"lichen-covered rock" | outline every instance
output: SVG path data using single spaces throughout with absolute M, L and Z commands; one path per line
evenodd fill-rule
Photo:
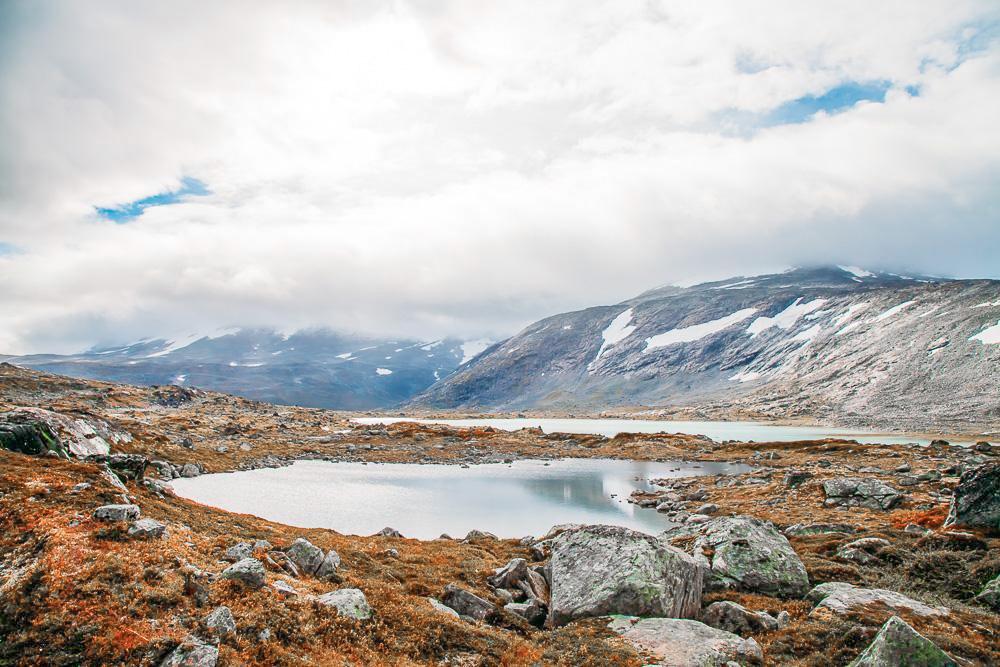
M 221 578 L 235 581 L 249 588 L 257 589 L 262 587 L 265 582 L 265 572 L 262 562 L 254 558 L 245 558 L 224 569 L 220 576 Z
M 702 667 L 722 667 L 732 662 L 742 665 L 758 665 L 763 663 L 763 652 L 755 640 L 742 638 L 734 634 L 692 620 L 665 618 L 653 618 L 615 617 L 608 626 L 642 652 L 651 654 L 663 665 Z
M 826 498 L 824 502 L 825 506 L 832 506 L 863 507 L 875 510 L 889 510 L 902 502 L 904 495 L 895 489 L 877 479 L 871 478 L 857 478 L 842 477 L 825 480 L 822 484 Z
M 957 667 L 957 663 L 932 642 L 918 633 L 908 624 L 897 616 L 893 616 L 887 620 L 871 643 L 848 667 L 898 667 L 904 665 L 908 667 Z
M 235 633 L 237 629 L 235 619 L 229 607 L 223 605 L 216 608 L 204 618 L 204 622 L 205 626 L 218 635 L 223 635 Z
M 318 569 L 323 562 L 324 556 L 323 551 L 304 538 L 297 538 L 285 551 L 299 571 L 305 574 L 315 574 Z
M 778 629 L 780 624 L 777 619 L 765 612 L 752 611 L 734 602 L 728 601 L 719 601 L 711 604 L 702 612 L 701 621 L 712 627 L 739 635 L 744 636 Z
M 705 586 L 708 590 L 728 589 L 784 597 L 801 597 L 809 588 L 808 575 L 802 562 L 786 538 L 778 532 L 771 523 L 747 516 L 717 518 L 698 526 L 687 526 L 664 534 L 665 540 L 684 535 L 698 535 L 690 547 L 692 555 L 706 569 Z
M 129 527 L 127 533 L 129 537 L 136 539 L 157 539 L 166 536 L 166 526 L 156 520 L 148 518 L 144 518 L 133 522 Z
M 496 613 L 497 609 L 493 603 L 481 597 L 454 584 L 448 584 L 445 588 L 441 603 L 456 611 L 459 615 L 482 621 L 488 620 Z
M 254 548 L 249 542 L 239 542 L 228 548 L 224 554 L 223 559 L 229 562 L 236 562 L 249 557 L 253 554 Z
M 553 542 L 550 569 L 550 612 L 546 624 L 550 627 L 557 627 L 575 619 L 614 614 L 692 618 L 699 612 L 703 580 L 702 570 L 692 557 L 652 536 L 622 527 L 595 525 L 562 532 Z
M 872 537 L 868 537 L 855 540 L 843 545 L 836 552 L 837 557 L 862 565 L 868 565 L 879 561 L 879 552 L 884 548 L 890 546 L 889 541 L 882 538 Z
M 369 620 L 374 613 L 363 592 L 359 589 L 347 588 L 330 592 L 318 597 L 317 602 L 322 605 L 336 610 L 339 615 L 358 620 Z
M 114 504 L 97 507 L 92 514 L 95 520 L 110 522 L 123 521 L 134 521 L 139 519 L 140 515 L 140 509 L 137 505 L 131 504 Z
M 324 579 L 328 579 L 335 576 L 341 564 L 341 559 L 339 555 L 336 551 L 331 549 L 327 552 L 315 573 L 318 578 Z
M 56 439 L 56 449 L 51 449 L 52 443 L 45 437 L 46 448 L 65 458 L 67 454 L 79 457 L 109 454 L 111 445 L 132 442 L 132 436 L 128 432 L 114 429 L 105 421 L 92 417 L 82 418 L 34 407 L 19 407 L 0 416 L 0 422 L 11 424 L 34 424 L 37 428 L 46 427 L 48 433 Z
M 805 598 L 817 605 L 813 612 L 823 609 L 839 614 L 845 614 L 855 608 L 879 602 L 893 611 L 905 611 L 921 616 L 944 616 L 949 613 L 947 609 L 928 605 L 891 590 L 862 588 L 843 582 L 830 582 L 815 586 Z
M 1000 613 L 1000 575 L 987 583 L 983 590 L 975 597 L 976 601 Z
M 12 422 L 5 419 L 0 425 L 0 448 L 28 455 L 39 456 L 50 453 L 61 458 L 68 458 L 67 451 L 46 423 L 38 421 Z M 7 414 L 1 417 L 6 418 Z
M 504 607 L 505 610 L 521 617 L 530 624 L 540 628 L 546 619 L 546 608 L 538 599 L 532 599 L 526 602 L 513 602 L 507 603 Z
M 180 470 L 180 476 L 186 478 L 192 478 L 200 476 L 203 472 L 203 468 L 200 464 L 194 463 L 185 463 Z
M 964 472 L 953 494 L 951 506 L 945 525 L 949 526 L 953 525 L 975 527 L 984 527 L 996 530 L 1000 529 L 1000 463 L 993 463 L 973 468 Z
M 170 653 L 164 661 L 160 663 L 160 667 L 215 667 L 218 661 L 219 653 L 218 648 L 193 637 L 189 637 Z

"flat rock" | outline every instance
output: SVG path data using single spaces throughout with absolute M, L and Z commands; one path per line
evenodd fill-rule
M 221 578 L 235 581 L 249 588 L 261 588 L 265 582 L 265 572 L 262 562 L 254 558 L 247 557 L 224 569 L 220 576 Z
M 129 527 L 127 532 L 128 536 L 137 539 L 155 539 L 164 537 L 166 534 L 166 526 L 158 521 L 148 518 L 144 518 L 133 522 Z
M 1000 529 L 1000 463 L 991 463 L 967 470 L 962 474 L 953 494 L 950 510 L 945 525 L 950 526 L 986 527 L 995 530 Z
M 593 525 L 567 531 L 559 535 L 552 544 L 552 557 L 550 563 L 550 612 L 546 623 L 550 627 L 558 627 L 575 619 L 616 614 L 689 618 L 697 615 L 700 608 L 703 580 L 702 570 L 692 557 L 652 536 L 618 526 Z
M 367 620 L 372 617 L 373 611 L 362 591 L 355 588 L 346 588 L 329 592 L 318 597 L 317 602 L 322 605 L 336 610 L 339 615 L 358 620 Z
M 665 618 L 653 618 L 615 617 L 608 626 L 611 630 L 616 632 L 639 650 L 652 655 L 663 665 L 683 667 L 722 667 L 730 663 L 758 665 L 763 663 L 763 652 L 755 640 L 742 638 L 734 634 L 692 620 Z
M 884 624 L 872 642 L 848 667 L 957 667 L 957 663 L 935 644 L 915 631 L 910 625 L 897 616 L 892 616 Z
M 112 522 L 119 521 L 134 521 L 139 519 L 141 512 L 139 506 L 132 504 L 115 504 L 97 507 L 92 514 L 95 520 Z
M 894 612 L 905 611 L 921 616 L 948 616 L 948 610 L 942 607 L 934 607 L 910 598 L 898 592 L 884 589 L 875 589 L 861 588 L 844 582 L 831 582 L 817 585 L 805 597 L 817 605 L 816 610 L 823 608 L 839 614 L 844 614 L 857 607 L 878 603 L 887 607 Z
M 239 542 L 228 548 L 224 554 L 223 559 L 229 562 L 236 562 L 249 557 L 253 554 L 254 546 L 247 542 Z
M 872 478 L 860 478 L 841 477 L 826 480 L 822 483 L 826 497 L 824 504 L 829 506 L 863 507 L 875 510 L 888 510 L 899 504 L 904 498 L 903 494 L 878 479 Z

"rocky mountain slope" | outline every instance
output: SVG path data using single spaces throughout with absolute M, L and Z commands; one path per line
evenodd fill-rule
M 309 330 L 288 334 L 263 329 L 233 329 L 206 334 L 196 334 L 172 340 L 153 339 L 111 348 L 98 348 L 76 355 L 36 355 L 0 358 L 11 363 L 81 378 L 137 384 L 195 386 L 281 404 L 356 410 L 393 406 L 412 397 L 458 367 L 478 345 L 455 340 L 428 341 L 375 339 L 323 330 Z
M 496 345 L 416 398 L 413 405 L 427 408 L 608 410 L 620 406 L 653 406 L 694 408 L 694 413 L 708 416 L 741 414 L 787 418 L 799 416 L 846 424 L 904 428 L 996 428 L 1000 423 L 1000 282 L 987 280 L 948 280 L 873 272 L 853 267 L 823 267 L 701 284 L 686 288 L 671 286 L 655 289 L 621 303 L 556 315 L 532 324 L 513 337 Z

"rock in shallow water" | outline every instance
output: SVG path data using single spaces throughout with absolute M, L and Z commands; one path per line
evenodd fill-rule
M 692 557 L 654 537 L 622 527 L 595 525 L 567 531 L 553 541 L 550 571 L 550 613 L 546 624 L 550 627 L 557 627 L 576 619 L 614 614 L 691 618 L 699 612 L 703 574 L 701 569 Z
M 741 664 L 759 665 L 763 663 L 763 652 L 755 640 L 742 638 L 734 634 L 714 628 L 697 621 L 684 619 L 617 617 L 608 626 L 638 649 L 651 654 L 664 665 L 678 666 L 721 667 L 732 661 Z
M 932 642 L 918 633 L 908 624 L 897 616 L 892 616 L 882 627 L 872 642 L 848 667 L 954 667 L 958 664 Z

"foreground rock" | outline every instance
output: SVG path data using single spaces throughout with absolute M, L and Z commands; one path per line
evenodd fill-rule
M 717 518 L 699 526 L 682 528 L 665 534 L 664 538 L 694 534 L 698 536 L 691 547 L 692 556 L 706 569 L 705 587 L 709 590 L 729 589 L 785 597 L 801 597 L 809 588 L 808 575 L 802 562 L 786 538 L 778 532 L 771 523 L 747 516 Z
M 205 626 L 220 636 L 235 633 L 237 629 L 235 619 L 229 607 L 225 606 L 219 606 L 207 615 L 204 620 Z
M 454 584 L 448 584 L 445 588 L 442 598 L 442 603 L 456 612 L 463 617 L 468 617 L 480 621 L 489 621 L 496 613 L 496 605 Z
M 877 479 L 869 478 L 854 478 L 843 477 L 826 480 L 822 483 L 826 498 L 824 505 L 829 506 L 862 507 L 875 510 L 888 510 L 901 503 L 904 497 L 900 492 Z
M 286 553 L 293 563 L 295 564 L 299 571 L 305 574 L 315 574 L 325 558 L 323 551 L 304 538 L 298 538 L 286 549 Z
M 336 610 L 338 614 L 355 620 L 369 620 L 374 613 L 363 592 L 359 589 L 347 588 L 330 592 L 318 597 L 317 602 L 322 605 Z
M 619 617 L 612 620 L 609 627 L 642 652 L 651 654 L 664 665 L 676 666 L 721 667 L 730 663 L 758 665 L 763 663 L 763 652 L 755 640 L 742 638 L 734 634 L 714 628 L 697 621 L 680 619 Z
M 853 609 L 875 603 L 880 603 L 895 612 L 903 611 L 927 617 L 948 615 L 948 610 L 941 607 L 934 607 L 910 598 L 898 592 L 882 589 L 861 588 L 844 582 L 832 582 L 818 585 L 808 593 L 807 598 L 818 605 L 814 611 L 823 608 L 838 614 L 845 614 Z
M 265 572 L 262 562 L 254 558 L 245 558 L 224 569 L 220 576 L 221 578 L 235 581 L 246 587 L 253 589 L 261 588 L 265 582 Z
M 137 505 L 131 504 L 116 504 L 102 506 L 95 509 L 93 515 L 94 519 L 101 521 L 111 522 L 124 521 L 134 521 L 139 519 L 140 515 L 140 509 Z
M 778 629 L 780 624 L 777 619 L 765 612 L 757 612 L 749 610 L 735 602 L 727 601 L 721 601 L 710 604 L 702 613 L 701 620 L 709 626 L 735 634 L 745 636 Z
M 189 637 L 160 663 L 161 667 L 215 667 L 218 661 L 219 653 L 218 648 L 193 637 Z
M 918 633 L 909 625 L 897 616 L 893 616 L 886 621 L 873 641 L 860 656 L 850 663 L 848 667 L 895 667 L 904 665 L 910 667 L 952 667 L 958 664 L 932 642 Z
M 622 527 L 595 525 L 567 531 L 553 541 L 550 565 L 550 611 L 546 626 L 557 627 L 576 619 L 614 614 L 692 618 L 699 612 L 704 573 L 692 557 L 654 537 Z
M 137 539 L 157 539 L 166 536 L 166 526 L 158 521 L 148 518 L 144 518 L 133 522 L 129 527 L 127 532 L 128 536 Z
M 947 526 L 955 525 L 973 527 L 984 527 L 996 530 L 1000 529 L 1000 464 L 996 463 L 977 467 L 963 473 L 953 495 L 950 511 L 945 524 Z

